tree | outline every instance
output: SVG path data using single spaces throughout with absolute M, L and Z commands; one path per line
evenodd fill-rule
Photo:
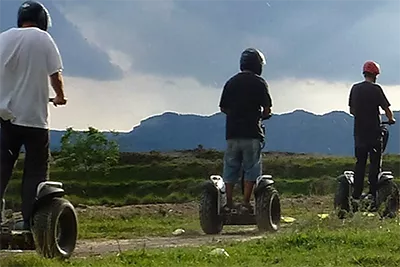
M 93 127 L 89 127 L 87 131 L 79 132 L 70 127 L 62 137 L 61 140 L 61 148 L 57 165 L 68 171 L 82 171 L 89 172 L 95 170 L 99 170 L 108 173 L 111 167 L 118 163 L 119 159 L 119 146 L 115 140 L 109 140 L 106 135 Z

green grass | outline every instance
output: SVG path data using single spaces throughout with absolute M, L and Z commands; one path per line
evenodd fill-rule
M 130 213 L 107 216 L 103 216 L 84 214 L 80 215 L 80 227 L 79 238 L 89 239 L 96 238 L 123 239 L 148 236 L 171 236 L 171 234 L 175 229 L 185 227 L 186 232 L 196 234 L 200 232 L 199 225 L 197 216 L 193 215 L 183 215 L 185 216 L 156 214 L 152 215 L 135 215 Z
M 276 182 L 276 186 L 282 196 L 304 196 L 299 198 L 283 199 L 283 216 L 291 216 L 297 219 L 294 224 L 286 225 L 276 234 L 268 235 L 261 240 L 238 243 L 221 243 L 217 245 L 226 249 L 230 257 L 213 256 L 208 254 L 215 246 L 203 246 L 199 248 L 152 249 L 124 252 L 117 255 L 104 255 L 100 257 L 76 258 L 63 262 L 42 259 L 35 255 L 22 255 L 0 256 L 0 266 L 137 266 L 345 266 L 398 266 L 400 261 L 400 226 L 398 220 L 381 221 L 376 217 L 368 217 L 358 214 L 352 218 L 344 221 L 339 220 L 332 214 L 328 219 L 320 220 L 317 213 L 331 213 L 332 207 L 332 196 L 318 197 L 303 197 L 311 194 L 324 195 L 332 193 L 333 178 L 347 169 L 353 169 L 354 159 L 350 157 L 339 157 L 284 154 L 267 154 L 264 159 L 264 173 L 272 174 Z M 120 165 L 114 168 L 109 175 L 96 172 L 90 173 L 67 173 L 55 168 L 52 169 L 51 179 L 63 182 L 69 198 L 74 204 L 99 205 L 123 205 L 140 203 L 171 202 L 177 203 L 196 199 L 198 194 L 198 185 L 211 174 L 222 173 L 222 153 L 213 151 L 190 151 L 165 154 L 159 153 L 134 153 L 122 154 Z M 196 207 L 184 212 L 174 211 L 170 212 L 168 207 L 160 208 L 130 207 L 120 210 L 107 208 L 91 207 L 79 211 L 80 239 L 96 238 L 130 238 L 146 236 L 171 236 L 173 230 L 184 227 L 187 235 L 195 236 L 201 234 Z M 19 208 L 19 191 L 21 171 L 17 169 L 7 193 L 8 206 Z M 400 155 L 395 156 L 385 156 L 383 168 L 392 170 L 396 177 L 400 177 Z M 224 231 L 233 231 L 241 227 L 225 227 Z M 21 169 L 21 161 L 17 165 Z
M 289 227 L 283 228 L 280 232 L 273 234 L 268 234 L 262 239 L 245 242 L 227 242 L 216 245 L 186 248 L 162 249 L 142 249 L 114 254 L 103 255 L 99 257 L 73 258 L 67 261 L 46 260 L 34 255 L 14 255 L 1 258 L 1 266 L 80 266 L 84 267 L 91 266 L 115 266 L 119 267 L 126 266 L 340 266 L 344 267 L 353 266 L 397 266 L 400 261 L 400 228 L 398 220 L 381 221 L 376 217 L 368 217 L 358 214 L 346 221 L 342 221 L 332 216 L 322 220 L 316 216 L 317 210 L 305 214 Z M 230 257 L 212 255 L 208 254 L 216 247 L 225 249 Z
M 147 236 L 172 236 L 172 232 L 176 229 L 180 228 L 184 228 L 187 235 L 199 235 L 203 232 L 200 227 L 198 213 L 198 202 L 175 205 L 166 205 L 156 206 L 152 205 L 124 207 L 118 208 L 94 207 L 88 207 L 78 212 L 80 228 L 79 238 L 83 239 L 94 238 L 131 238 Z M 317 213 L 330 213 L 332 210 L 333 196 L 315 197 L 304 198 L 282 198 L 281 204 L 282 208 L 282 216 L 290 216 L 299 220 L 303 220 L 311 218 L 317 218 Z M 225 226 L 224 230 L 238 229 L 234 226 Z
M 67 172 L 53 166 L 51 170 L 51 180 L 62 182 L 67 193 L 67 198 L 75 205 L 79 204 L 92 205 L 113 205 L 117 206 L 144 203 L 179 203 L 199 199 L 200 185 L 212 174 L 222 174 L 222 163 L 223 153 L 210 150 L 195 150 L 189 151 L 166 153 L 153 152 L 149 153 L 122 153 L 119 165 L 113 168 L 108 175 L 97 171 L 87 173 L 81 172 Z M 287 196 L 316 194 L 321 195 L 328 194 L 334 191 L 335 178 L 345 170 L 353 169 L 355 160 L 351 157 L 343 157 L 279 153 L 265 153 L 263 160 L 263 173 L 272 175 L 276 183 L 277 188 L 281 195 Z M 23 157 L 21 157 L 8 188 L 6 196 L 7 206 L 16 210 L 20 209 L 20 192 Z M 396 177 L 400 177 L 400 155 L 385 155 L 384 160 L 384 169 L 392 170 Z

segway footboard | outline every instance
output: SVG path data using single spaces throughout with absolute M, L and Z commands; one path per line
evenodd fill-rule
M 252 225 L 256 224 L 256 217 L 254 213 L 241 213 L 236 209 L 231 209 L 229 214 L 225 214 L 223 215 L 224 225 Z

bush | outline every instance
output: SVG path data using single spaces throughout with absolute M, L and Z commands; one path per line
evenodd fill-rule
M 88 131 L 80 132 L 73 130 L 72 128 L 68 128 L 66 132 L 61 139 L 61 150 L 56 161 L 56 166 L 59 166 L 66 171 L 78 171 L 82 170 L 88 172 L 96 170 L 100 170 L 102 172 L 108 173 L 111 167 L 117 164 L 119 159 L 119 148 L 117 142 L 114 140 L 110 140 L 102 133 L 98 130 L 92 127 L 89 127 Z

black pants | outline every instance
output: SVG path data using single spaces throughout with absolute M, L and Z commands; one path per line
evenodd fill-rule
M 369 179 L 369 191 L 375 198 L 376 194 L 376 187 L 378 176 L 381 170 L 382 164 L 382 139 L 378 138 L 374 140 L 365 141 L 361 139 L 356 137 L 355 140 L 355 154 L 357 161 L 355 167 L 355 171 L 354 188 L 353 197 L 359 199 L 363 191 L 364 183 L 365 172 L 368 156 L 370 161 L 369 174 L 368 181 Z
M 25 160 L 24 165 L 21 196 L 22 196 L 22 216 L 27 223 L 31 217 L 33 204 L 35 200 L 37 185 L 41 182 L 48 180 L 49 160 L 49 130 L 45 129 L 26 127 L 11 124 L 9 121 L 0 120 L 1 124 L 0 149 L 0 201 L 4 196 L 7 186 L 12 175 L 13 169 L 18 158 L 22 144 L 25 148 Z

